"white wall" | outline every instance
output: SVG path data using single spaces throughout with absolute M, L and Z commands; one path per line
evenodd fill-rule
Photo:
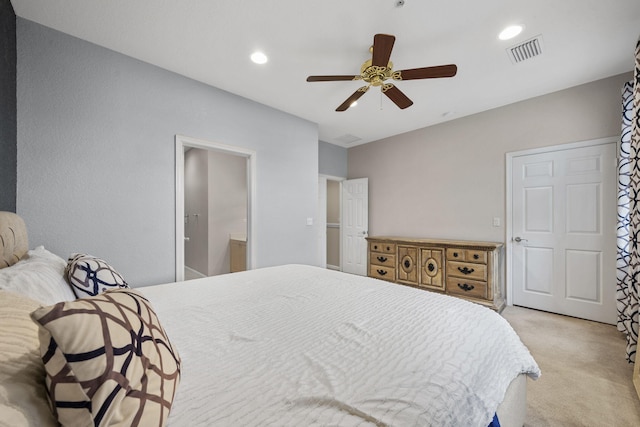
M 175 280 L 175 161 L 174 136 L 178 134 L 250 149 L 256 151 L 256 267 L 290 263 L 314 264 L 317 260 L 316 232 L 305 221 L 317 214 L 318 144 L 318 125 L 206 85 L 28 21 L 17 18 L 18 81 L 17 212 L 27 221 L 31 245 L 44 245 L 64 258 L 72 252 L 88 252 L 109 260 L 134 287 Z
M 632 76 L 628 73 L 550 94 L 349 149 L 348 158 L 349 178 L 369 177 L 369 235 L 389 235 L 495 241 L 505 241 L 505 153 L 514 151 L 619 135 L 621 127 L 621 88 Z M 494 216 L 500 218 L 502 226 L 495 228 L 492 224 Z

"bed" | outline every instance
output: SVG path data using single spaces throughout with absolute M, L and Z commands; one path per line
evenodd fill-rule
M 489 309 L 457 298 L 305 265 L 285 265 L 189 281 L 131 289 L 121 282 L 116 289 L 79 299 L 67 292 L 69 263 L 41 247 L 27 250 L 25 226 L 16 215 L 0 213 L 0 243 L 6 268 L 0 271 L 1 339 L 11 347 L 0 352 L 0 419 L 12 425 L 55 425 L 67 410 L 76 421 L 78 411 L 91 412 L 107 406 L 100 425 L 133 425 L 126 411 L 133 412 L 139 425 L 198 426 L 442 426 L 523 426 L 526 414 L 526 382 L 541 375 L 536 362 L 505 319 Z M 98 327 L 83 319 L 80 326 L 67 323 L 57 332 L 44 323 L 55 313 L 75 311 L 86 315 L 87 307 L 115 318 L 129 309 L 121 301 L 134 301 L 141 322 L 127 320 L 130 330 L 124 336 L 137 340 L 145 324 L 152 338 L 139 340 L 138 350 L 158 353 L 145 360 L 141 376 L 145 394 L 143 399 L 135 387 L 104 405 L 104 400 L 90 402 L 85 409 L 69 403 L 51 409 L 48 400 L 60 403 L 51 390 L 55 383 L 59 389 L 69 386 L 69 365 L 80 379 L 84 365 L 70 358 L 61 335 L 71 335 L 73 346 L 105 338 Z M 52 341 L 56 340 L 67 370 L 64 379 L 50 373 Z M 51 263 L 51 277 L 30 277 L 16 281 L 15 277 L 29 272 L 29 263 Z M 116 387 L 125 389 L 135 382 L 128 378 Z M 85 390 L 103 386 L 85 382 Z M 150 413 L 153 423 L 141 422 Z M 162 392 L 152 395 L 153 387 Z M 73 355 L 92 353 L 84 350 Z M 41 292 L 38 286 L 51 288 Z M 27 292 L 20 289 L 27 282 Z

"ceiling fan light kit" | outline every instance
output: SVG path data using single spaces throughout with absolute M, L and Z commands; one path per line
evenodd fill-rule
M 346 110 L 366 92 L 371 86 L 380 87 L 382 92 L 401 109 L 407 108 L 414 103 L 392 83 L 384 83 L 389 79 L 398 81 L 450 77 L 456 76 L 457 66 L 453 64 L 393 71 L 393 64 L 390 60 L 391 53 L 395 42 L 395 36 L 384 34 L 375 34 L 372 49 L 372 58 L 363 63 L 359 75 L 339 75 L 309 76 L 306 82 L 363 80 L 367 85 L 359 88 L 335 110 L 340 112 Z

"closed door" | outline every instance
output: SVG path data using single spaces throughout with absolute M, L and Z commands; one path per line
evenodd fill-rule
M 615 323 L 615 283 L 616 279 L 615 260 L 616 241 L 615 236 L 616 189 L 615 184 L 615 143 L 603 144 L 513 157 L 512 163 L 512 276 L 513 304 L 608 323 Z
M 341 257 L 342 271 L 344 272 L 366 276 L 367 274 L 367 243 L 366 239 L 368 231 L 368 178 L 362 178 L 343 181 L 342 192 L 342 219 L 341 223 L 342 231 L 342 246 Z

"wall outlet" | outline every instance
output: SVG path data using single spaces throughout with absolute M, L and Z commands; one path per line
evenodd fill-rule
M 312 226 L 313 224 L 313 218 L 309 217 L 308 219 L 307 217 L 307 224 L 308 226 Z
M 493 226 L 496 227 L 500 227 L 501 223 L 501 219 L 498 217 L 494 217 L 493 220 Z

